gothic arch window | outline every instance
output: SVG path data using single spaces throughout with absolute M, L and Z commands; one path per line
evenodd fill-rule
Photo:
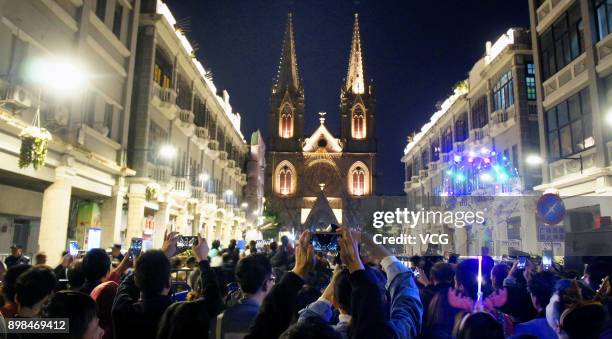
M 370 194 L 370 176 L 369 171 L 365 164 L 361 162 L 356 162 L 350 167 L 348 175 L 348 181 L 349 191 L 351 195 L 356 196 L 362 196 Z
M 355 105 L 352 112 L 351 125 L 351 134 L 354 139 L 364 139 L 367 137 L 366 128 L 366 117 L 364 108 L 360 105 Z
M 275 173 L 275 192 L 283 196 L 288 196 L 294 194 L 297 186 L 297 175 L 296 171 L 294 167 L 291 163 L 287 161 L 282 161 L 277 167 Z
M 293 110 L 289 104 L 286 104 L 281 107 L 279 118 L 279 136 L 282 138 L 293 138 L 293 129 L 294 123 L 293 114 Z

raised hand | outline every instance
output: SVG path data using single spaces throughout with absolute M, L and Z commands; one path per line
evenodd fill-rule
M 453 288 L 450 288 L 447 295 L 448 301 L 451 306 L 455 308 L 460 309 L 467 312 L 471 312 L 474 307 L 474 301 L 468 297 L 460 295 L 459 291 Z
M 346 227 L 341 227 L 336 231 L 342 235 L 338 241 L 340 246 L 340 254 L 342 262 L 345 264 L 351 273 L 355 271 L 364 269 L 364 266 L 360 258 L 359 253 L 358 242 L 357 238 L 361 235 L 357 232 L 353 232 Z
M 166 255 L 169 258 L 175 255 L 177 251 L 177 243 L 179 235 L 179 233 L 177 232 L 173 232 L 167 233 L 167 230 L 164 235 L 164 241 L 161 249 Z
M 304 231 L 301 235 L 296 246 L 295 251 L 295 264 L 292 272 L 299 276 L 303 278 L 307 275 L 314 266 L 315 260 L 315 254 L 314 249 L 310 243 L 310 234 L 308 231 Z
M 208 247 L 206 239 L 198 235 L 197 238 L 197 243 L 193 245 L 192 249 L 195 256 L 198 262 L 208 259 L 209 247 Z

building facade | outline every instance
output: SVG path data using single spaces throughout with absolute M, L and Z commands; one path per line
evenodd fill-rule
M 567 212 L 564 222 L 568 255 L 597 254 L 592 252 L 586 253 L 575 245 L 588 243 L 599 248 L 608 248 L 612 233 L 609 229 L 612 212 L 612 112 L 612 33 L 611 3 L 604 1 L 576 0 L 550 1 L 529 0 L 529 7 L 537 86 L 542 168 L 542 184 L 536 187 L 538 191 L 558 194 L 563 198 Z
M 18 1 L 2 0 L 0 6 L 0 157 L 2 164 L 0 171 L 2 199 L 0 203 L 0 249 L 5 252 L 13 242 L 23 245 L 26 253 L 45 251 L 53 262 L 66 249 L 67 239 L 77 240 L 83 249 L 90 228 L 96 229 L 103 245 L 108 247 L 118 238 L 126 178 L 135 173 L 126 167 L 124 152 L 128 144 L 128 126 L 132 95 L 134 61 L 140 0 Z M 36 170 L 31 166 L 19 168 L 20 135 L 23 130 L 34 125 L 37 107 L 40 107 L 40 125 L 51 133 L 46 162 Z M 46 69 L 48 86 L 32 80 L 35 64 L 50 60 L 57 61 L 54 65 L 73 71 L 76 64 L 81 65 L 81 71 L 102 76 L 90 77 L 80 88 L 72 88 L 68 80 L 74 80 L 75 74 L 55 73 L 53 69 Z
M 410 210 L 442 211 L 495 210 L 494 217 L 483 224 L 458 227 L 439 220 L 417 226 L 414 233 L 448 234 L 450 238 L 449 244 L 439 247 L 407 247 L 408 252 L 438 254 L 445 250 L 461 254 L 480 254 L 483 247 L 489 248 L 491 254 L 507 254 L 513 250 L 521 250 L 536 253 L 544 248 L 544 244 L 538 243 L 536 235 L 537 225 L 533 201 L 521 197 L 536 195 L 532 187 L 540 182 L 539 170 L 527 166 L 524 155 L 539 151 L 538 126 L 536 105 L 535 72 L 529 33 L 526 29 L 510 29 L 494 43 L 487 42 L 484 56 L 470 70 L 468 78 L 455 86 L 454 93 L 441 104 L 431 118 L 418 133 L 409 137 L 402 161 L 405 165 L 405 179 L 404 188 Z
M 128 204 L 124 242 L 133 237 L 150 238 L 156 246 L 161 245 L 165 231 L 173 230 L 189 235 L 204 232 L 209 240 L 218 239 L 225 243 L 234 238 L 241 238 L 246 224 L 247 209 L 243 203 L 243 189 L 247 183 L 245 168 L 248 148 L 240 129 L 240 115 L 232 111 L 228 91 L 219 91 L 212 82 L 212 77 L 194 57 L 194 50 L 165 4 L 155 0 L 143 0 L 139 23 L 134 86 L 128 153 L 128 164 L 136 171 L 136 175 L 128 180 L 129 188 L 127 194 Z
M 289 14 L 283 44 L 279 69 L 272 88 L 269 118 L 269 138 L 267 144 L 266 177 L 271 179 L 265 183 L 269 209 L 277 213 L 281 227 L 297 229 L 302 227 L 325 226 L 330 223 L 347 224 L 354 213 L 353 204 L 362 197 L 371 196 L 375 190 L 376 173 L 375 100 L 372 84 L 366 81 L 359 29 L 358 15 L 355 16 L 347 76 L 340 92 L 340 138 L 335 137 L 325 124 L 325 113 L 319 113 L 320 126 L 309 136 L 304 133 L 304 121 L 309 115 L 305 114 L 304 90 L 299 77 L 291 13 Z M 317 118 L 314 113 L 311 117 Z

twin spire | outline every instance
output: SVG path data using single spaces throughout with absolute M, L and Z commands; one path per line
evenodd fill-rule
M 295 49 L 295 45 L 293 27 L 292 13 L 288 13 L 287 24 L 284 36 L 280 62 L 276 79 L 274 85 L 274 92 L 284 89 L 300 90 L 301 86 L 298 73 L 297 59 Z M 348 70 L 345 88 L 355 94 L 363 94 L 365 91 L 365 78 L 359 28 L 358 14 L 355 14 L 353 33 Z
M 293 28 L 292 13 L 289 13 L 287 19 L 287 25 L 284 36 L 280 62 L 276 80 L 274 86 L 275 90 L 282 89 L 289 89 L 298 90 L 301 86 L 299 78 L 294 38 Z
M 353 94 L 363 94 L 365 91 L 364 71 L 359 28 L 358 14 L 355 12 L 355 17 L 351 49 L 349 59 L 348 73 L 346 79 L 346 89 L 350 89 Z

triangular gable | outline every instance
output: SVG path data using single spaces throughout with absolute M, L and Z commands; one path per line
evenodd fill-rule
M 325 147 L 325 151 L 333 153 L 338 153 L 342 152 L 342 144 L 339 139 L 334 138 L 333 136 L 325 126 L 322 122 L 321 124 L 310 137 L 306 139 L 303 148 L 303 152 L 317 152 L 319 149 L 319 140 L 322 139 L 326 140 Z
M 326 196 L 322 189 L 318 194 L 316 200 L 312 209 L 306 219 L 304 225 L 307 229 L 313 227 L 326 227 L 332 224 L 340 225 L 339 224 Z

